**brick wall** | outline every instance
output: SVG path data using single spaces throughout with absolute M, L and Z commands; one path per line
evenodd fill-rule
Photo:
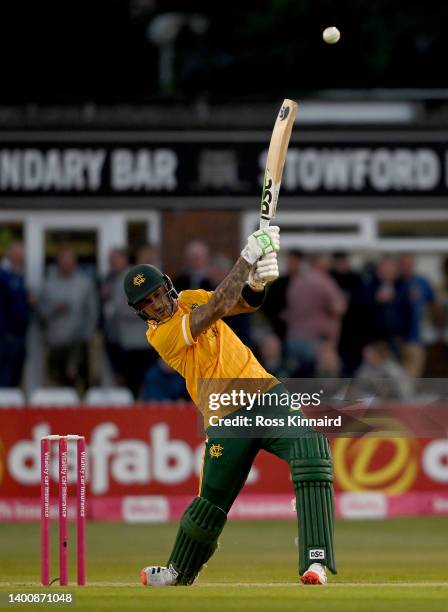
M 223 254 L 233 260 L 237 258 L 240 248 L 240 213 L 236 211 L 191 210 L 185 211 L 163 211 L 162 216 L 162 258 L 164 271 L 171 276 L 178 274 L 184 267 L 184 253 L 186 244 L 193 240 L 202 240 L 209 246 L 211 254 Z

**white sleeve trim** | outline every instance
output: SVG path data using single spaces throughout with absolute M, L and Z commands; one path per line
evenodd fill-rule
M 184 314 L 182 318 L 182 329 L 183 335 L 185 342 L 188 346 L 191 346 L 191 342 L 189 340 L 187 332 L 186 323 L 186 316 L 188 315 Z

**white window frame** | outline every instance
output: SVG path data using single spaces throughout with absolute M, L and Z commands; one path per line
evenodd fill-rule
M 359 212 L 340 212 L 336 210 L 309 212 L 293 211 L 279 212 L 273 222 L 281 227 L 281 239 L 282 249 L 286 250 L 295 248 L 307 251 L 316 251 L 325 252 L 338 250 L 364 252 L 401 252 L 430 253 L 446 253 L 448 249 L 448 240 L 443 238 L 430 238 L 426 237 L 416 238 L 380 238 L 379 233 L 379 222 L 386 220 L 408 221 L 429 220 L 448 220 L 448 210 L 418 210 L 400 211 L 382 210 Z M 347 233 L 315 233 L 311 232 L 299 235 L 288 231 L 288 227 L 294 227 L 301 224 L 306 225 L 323 226 L 330 225 L 339 226 L 349 224 L 357 225 L 359 229 L 359 234 Z M 258 212 L 248 212 L 242 214 L 241 229 L 241 243 L 243 244 L 249 234 L 258 227 L 259 217 Z
M 336 249 L 353 250 L 362 248 L 371 243 L 374 238 L 375 225 L 372 215 L 359 213 L 331 211 L 314 213 L 313 212 L 279 212 L 272 223 L 281 226 L 281 243 L 283 249 L 289 249 L 298 248 L 306 250 L 332 251 Z M 358 233 L 340 233 L 336 234 L 328 233 L 309 233 L 297 235 L 288 231 L 288 227 L 295 227 L 301 224 L 305 225 L 324 226 L 332 225 L 336 227 L 350 224 L 358 226 Z M 242 231 L 241 238 L 243 244 L 247 236 L 258 227 L 259 219 L 259 213 L 244 213 L 241 226 Z
M 126 212 L 116 212 L 104 210 L 94 211 L 65 211 L 46 210 L 42 211 L 16 210 L 0 211 L 0 223 L 15 222 L 23 224 L 23 237 L 25 248 L 25 275 L 29 286 L 36 290 L 41 286 L 45 274 L 44 248 L 45 230 L 93 230 L 98 232 L 98 273 L 103 276 L 108 270 L 108 257 L 110 250 L 114 247 L 127 245 L 127 221 L 148 221 L 148 241 L 158 245 L 160 237 L 160 213 L 156 211 L 127 210 Z
M 448 220 L 448 211 L 440 210 L 432 210 L 426 211 L 422 210 L 404 211 L 379 210 L 376 214 L 376 239 L 375 250 L 390 252 L 405 252 L 407 251 L 417 253 L 429 252 L 434 253 L 446 253 L 448 249 L 448 240 L 445 238 L 430 238 L 426 237 L 416 238 L 382 238 L 378 236 L 378 222 L 386 220 L 407 221 Z

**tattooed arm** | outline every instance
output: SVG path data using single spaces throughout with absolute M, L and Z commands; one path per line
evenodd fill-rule
M 257 299 L 253 300 L 251 293 L 259 294 L 259 292 L 247 292 L 246 285 L 251 269 L 255 264 L 259 267 L 258 260 L 267 255 L 275 254 L 280 248 L 279 234 L 280 230 L 278 226 L 271 226 L 263 230 L 258 230 L 248 237 L 247 243 L 241 252 L 241 255 L 230 272 L 215 290 L 209 302 L 193 310 L 190 315 L 190 329 L 192 336 L 196 338 L 216 321 L 232 311 L 242 297 L 246 303 L 252 302 L 257 303 Z M 268 278 L 271 273 L 272 261 L 268 258 L 263 264 L 268 272 Z M 261 304 L 264 294 L 263 290 L 258 300 Z M 275 258 L 276 277 L 278 277 L 278 269 Z
M 227 314 L 234 308 L 241 298 L 241 293 L 246 283 L 251 265 L 242 257 L 239 258 L 233 268 L 216 289 L 208 303 L 198 307 L 191 312 L 190 317 L 190 328 L 193 338 L 196 338 L 215 322 Z
M 247 284 L 243 288 L 240 297 L 235 305 L 225 316 L 230 316 L 242 313 L 248 313 L 253 312 L 261 306 L 265 298 L 265 288 L 267 284 L 278 278 L 279 274 L 277 259 L 277 254 L 273 252 L 258 260 L 252 267 L 249 273 Z

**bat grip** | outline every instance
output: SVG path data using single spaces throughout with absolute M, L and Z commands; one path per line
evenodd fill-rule
M 267 228 L 268 226 L 269 228 L 270 220 L 268 219 L 262 219 L 261 217 L 260 221 L 259 228 L 260 229 L 262 230 Z

